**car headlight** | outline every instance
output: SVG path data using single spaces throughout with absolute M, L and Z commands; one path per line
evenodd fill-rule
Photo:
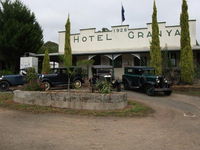
M 4 76 L 2 76 L 1 75 L 0 80 L 2 80 Z
M 44 76 L 43 74 L 41 75 L 39 75 L 39 79 L 41 80 Z
M 157 77 L 156 82 L 159 83 L 160 83 L 160 81 Z
M 168 83 L 168 80 L 166 79 L 163 80 L 165 81 L 163 82 Z

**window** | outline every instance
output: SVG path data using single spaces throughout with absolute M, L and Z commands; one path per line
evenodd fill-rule
M 146 56 L 142 56 L 141 59 L 141 66 L 147 66 L 147 57 Z
M 94 60 L 94 64 L 92 65 L 100 65 L 101 63 L 101 59 L 100 55 L 98 55 L 92 58 Z
M 127 69 L 127 73 L 133 73 L 133 69 Z
M 136 57 L 132 58 L 134 59 L 134 66 L 140 66 L 140 59 Z
M 122 56 L 118 56 L 114 61 L 114 68 L 121 68 L 122 66 Z
M 175 52 L 172 52 L 170 56 L 171 65 L 174 67 L 177 66 L 177 57 Z

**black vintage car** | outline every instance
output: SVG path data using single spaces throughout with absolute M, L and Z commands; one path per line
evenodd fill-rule
M 6 75 L 4 75 L 0 76 L 0 91 L 8 91 L 10 87 L 21 85 L 23 85 L 28 82 L 26 82 L 26 76 L 25 78 L 28 68 L 25 68 L 20 70 L 20 74 Z
M 125 67 L 124 74 L 122 77 L 123 82 L 125 90 L 126 89 L 141 89 L 145 91 L 147 95 L 153 96 L 157 92 L 164 92 L 165 95 L 169 95 L 172 93 L 172 89 L 170 87 L 170 83 L 164 76 L 160 75 L 155 75 L 155 69 L 151 67 L 141 66 L 136 66 L 134 67 Z
M 39 78 L 42 83 L 44 83 L 45 89 L 45 90 L 49 90 L 51 87 L 64 86 L 68 86 L 66 85 L 70 84 L 70 87 L 76 88 L 80 88 L 84 82 L 82 73 L 82 69 L 79 67 L 72 67 L 68 68 L 64 67 L 62 68 L 56 68 L 52 69 L 50 74 L 41 74 Z
M 24 75 L 16 74 L 18 75 L 4 75 L 0 77 L 0 91 L 5 91 L 10 90 L 8 89 L 12 86 L 22 85 L 26 82 L 25 79 Z
M 107 81 L 111 83 L 112 87 L 112 88 L 116 88 L 118 90 L 116 91 L 121 91 L 120 81 L 119 83 L 119 81 L 114 79 L 113 70 L 114 69 L 113 66 L 107 65 L 93 65 L 92 68 L 92 79 L 91 77 L 90 82 L 91 86 L 95 85 L 97 81 Z

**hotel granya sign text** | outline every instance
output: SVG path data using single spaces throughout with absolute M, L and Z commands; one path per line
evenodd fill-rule
M 120 51 L 118 52 L 129 51 L 145 51 L 149 50 L 152 34 L 151 28 L 151 24 L 147 24 L 147 28 L 141 28 L 129 29 L 129 25 L 116 26 L 112 26 L 112 30 L 111 30 L 104 32 L 96 32 L 95 28 L 86 29 L 82 29 L 81 28 L 80 33 L 71 35 L 71 40 L 72 52 L 75 53 L 80 53 L 111 52 L 115 52 Z M 166 26 L 166 22 L 162 22 L 160 23 L 159 24 L 159 30 L 160 30 L 159 34 L 161 47 L 163 48 L 167 46 L 169 49 L 172 48 L 176 48 L 180 47 L 180 37 L 181 31 L 180 26 Z M 191 46 L 196 44 L 196 21 L 192 19 L 189 23 L 190 27 L 191 42 Z M 59 32 L 59 52 L 62 53 L 64 52 L 64 44 L 65 32 Z
M 87 42 L 91 42 L 98 41 L 99 42 L 107 40 L 110 41 L 108 40 L 113 40 L 113 38 L 111 34 L 107 33 L 108 34 L 101 34 L 91 35 L 87 35 L 83 36 L 85 35 L 80 36 L 80 35 L 73 36 L 73 43 L 77 43 L 81 42 L 83 43 Z M 120 27 L 118 28 L 113 30 L 114 33 L 118 33 L 119 34 L 123 32 L 127 32 L 127 38 L 131 39 L 138 38 L 150 38 L 152 37 L 152 33 L 153 32 L 149 31 L 146 33 L 142 31 L 129 31 L 127 30 L 129 29 Z M 180 31 L 181 33 L 180 29 L 172 29 L 168 30 L 162 31 L 159 32 L 159 36 L 161 37 L 163 36 L 163 32 L 166 32 L 168 37 L 173 36 L 180 36 Z

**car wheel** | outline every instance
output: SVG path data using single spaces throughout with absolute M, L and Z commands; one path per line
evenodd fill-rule
M 124 90 L 129 90 L 130 89 L 129 85 L 127 81 L 126 80 L 123 84 L 124 86 Z
M 154 96 L 155 95 L 154 86 L 150 85 L 147 85 L 146 90 L 146 94 L 150 96 Z
M 8 90 L 10 86 L 8 82 L 7 81 L 3 81 L 1 82 L 0 83 L 0 90 L 3 91 L 7 91 Z
M 167 96 L 170 96 L 172 92 L 173 91 L 167 91 L 163 93 Z
M 43 82 L 45 91 L 46 91 L 50 90 L 51 86 L 49 82 L 47 81 L 45 81 Z
M 81 88 L 82 84 L 83 83 L 79 80 L 75 80 L 73 83 L 73 87 L 77 89 L 80 88 Z

